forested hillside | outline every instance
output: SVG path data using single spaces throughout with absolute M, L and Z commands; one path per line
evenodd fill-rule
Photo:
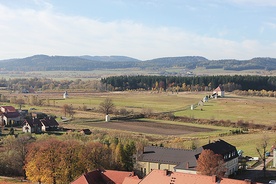
M 127 68 L 152 69 L 158 70 L 159 69 L 163 69 L 174 68 L 178 67 L 185 68 L 190 70 L 194 69 L 198 67 L 202 67 L 208 69 L 215 69 L 219 68 L 225 70 L 232 70 L 236 71 L 247 70 L 253 70 L 257 69 L 262 70 L 276 70 L 276 58 L 255 58 L 248 60 L 236 60 L 232 59 L 224 60 L 209 60 L 203 57 L 197 56 L 173 57 L 166 57 L 143 61 L 134 58 L 123 56 L 57 56 L 37 55 L 29 57 L 20 59 L 16 59 L 2 60 L 0 62 L 2 71 L 89 71 L 97 69 L 122 69 Z

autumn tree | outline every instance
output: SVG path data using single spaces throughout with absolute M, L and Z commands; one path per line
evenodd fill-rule
M 60 166 L 62 154 L 61 153 L 62 141 L 61 141 L 54 139 L 49 139 L 51 140 L 46 140 L 37 142 L 35 143 L 28 149 L 29 151 L 26 157 L 26 161 L 27 163 L 25 166 L 26 174 L 28 179 L 35 182 L 50 183 L 54 184 L 59 183 L 63 183 L 64 179 L 62 173 L 61 175 L 62 169 Z
M 27 145 L 35 139 L 30 135 L 32 134 L 25 134 L 23 135 L 19 135 L 16 137 L 12 135 L 6 136 L 2 141 L 2 149 L 0 157 L 4 158 L 2 161 L 0 158 L 0 174 L 5 175 L 24 176 L 25 177 L 24 167 L 26 154 L 27 154 Z
M 80 152 L 80 161 L 84 167 L 85 168 L 85 172 L 94 170 L 99 168 L 103 168 L 107 169 L 110 168 L 110 164 L 109 164 L 111 157 L 111 151 L 107 146 L 100 143 L 90 142 L 85 145 Z
M 80 164 L 80 156 L 79 156 L 82 146 L 79 141 L 73 140 L 67 140 L 62 143 L 62 147 L 60 147 L 61 151 L 61 162 L 59 163 L 59 167 L 63 169 L 60 170 L 61 177 L 62 176 L 64 184 L 65 183 L 69 183 L 76 179 L 78 177 L 85 172 L 85 169 L 83 164 Z
M 210 176 L 215 175 L 219 177 L 223 177 L 226 171 L 225 165 L 224 162 L 222 155 L 215 154 L 212 150 L 207 149 L 202 151 L 197 160 L 197 172 L 203 175 L 207 175 Z
M 104 101 L 99 104 L 99 109 L 102 113 L 107 114 L 108 114 L 112 113 L 115 107 L 114 103 L 113 103 L 112 99 L 108 98 L 107 97 Z

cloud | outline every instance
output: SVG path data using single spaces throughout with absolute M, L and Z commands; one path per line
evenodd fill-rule
M 226 0 L 229 2 L 237 4 L 245 5 L 250 6 L 254 5 L 255 6 L 276 6 L 276 1 L 274 0 Z
M 176 27 L 152 27 L 129 20 L 125 20 L 105 22 L 84 17 L 78 16 L 69 16 L 54 12 L 52 6 L 48 4 L 44 5 L 42 9 L 36 9 L 30 8 L 26 9 L 14 9 L 0 4 L 0 37 L 1 41 L 0 46 L 0 59 L 20 57 L 25 57 L 36 54 L 59 55 L 122 55 L 138 58 L 142 60 L 168 56 L 200 55 L 212 59 L 234 58 L 239 59 L 249 59 L 254 56 L 258 56 L 261 51 L 269 57 L 276 56 L 270 53 L 274 53 L 275 45 L 268 45 L 264 48 L 260 43 L 254 40 L 248 40 L 241 42 L 195 34 Z

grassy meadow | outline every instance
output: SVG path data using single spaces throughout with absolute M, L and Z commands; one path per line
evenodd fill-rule
M 144 112 L 146 111 L 154 113 L 171 112 L 176 116 L 184 116 L 199 119 L 229 120 L 234 122 L 241 120 L 256 124 L 264 124 L 270 126 L 275 126 L 276 122 L 276 112 L 275 110 L 276 98 L 262 97 L 249 97 L 239 96 L 229 93 L 225 98 L 211 99 L 202 106 L 191 110 L 190 106 L 199 102 L 204 96 L 209 95 L 207 92 L 192 92 L 168 93 L 164 92 L 160 93 L 147 91 L 145 92 L 132 91 L 124 92 L 84 93 L 78 92 L 69 92 L 69 98 L 65 99 L 62 98 L 63 92 L 45 92 L 33 94 L 5 94 L 11 96 L 15 95 L 19 98 L 28 98 L 28 96 L 35 95 L 40 99 L 49 99 L 49 106 L 37 106 L 23 105 L 22 109 L 36 108 L 32 111 L 44 112 L 50 114 L 55 115 L 60 122 L 60 116 L 64 116 L 62 109 L 63 104 L 72 105 L 76 112 L 74 116 L 74 120 L 62 124 L 63 127 L 78 129 L 89 128 L 92 130 L 102 130 L 117 134 L 121 133 L 139 137 L 146 137 L 153 142 L 165 144 L 165 146 L 189 148 L 194 140 L 199 146 L 220 138 L 234 145 L 239 149 L 243 150 L 247 156 L 258 156 L 256 149 L 261 143 L 265 134 L 269 139 L 268 150 L 276 140 L 275 131 L 251 130 L 244 134 L 234 135 L 226 134 L 235 129 L 232 127 L 224 127 L 163 120 L 159 120 L 143 119 L 143 125 L 129 123 L 129 126 L 133 126 L 137 129 L 128 129 L 127 121 L 120 124 L 121 129 L 111 128 L 104 120 L 105 115 L 95 111 L 106 98 L 111 98 L 117 109 L 124 109 L 135 112 Z M 145 122 L 152 123 L 153 129 L 163 128 L 164 130 L 164 125 L 168 127 L 168 131 L 172 131 L 182 126 L 184 130 L 193 127 L 194 129 L 199 128 L 208 128 L 213 131 L 193 131 L 175 135 L 169 135 L 156 132 L 142 132 Z M 81 110 L 83 106 L 92 110 L 88 111 Z M 17 108 L 18 104 L 12 104 Z M 0 104 L 4 106 L 10 104 Z M 102 123 L 100 128 L 99 123 Z

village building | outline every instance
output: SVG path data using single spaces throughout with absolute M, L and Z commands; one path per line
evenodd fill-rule
M 103 171 L 99 170 L 95 170 L 84 174 L 70 184 L 260 184 L 247 179 L 245 180 L 238 180 L 226 178 L 220 178 L 216 176 L 210 176 L 184 173 L 168 171 L 169 170 L 153 170 L 146 176 L 142 179 L 140 179 L 132 172 L 119 171 L 109 170 Z
M 22 125 L 22 131 L 26 133 L 39 133 L 44 132 L 57 130 L 59 125 L 57 121 L 52 117 L 47 117 L 43 119 L 35 118 L 25 119 Z
M 138 184 L 139 181 L 140 183 L 140 179 L 136 176 L 135 176 L 133 172 L 120 171 L 110 170 L 103 170 L 105 171 L 99 170 L 94 170 L 94 171 L 84 174 L 70 184 Z
M 201 175 L 195 174 L 197 175 L 185 173 L 174 172 L 166 170 L 152 170 L 148 175 L 141 180 L 138 184 L 258 184 L 255 182 L 250 181 L 252 180 L 238 180 L 226 178 L 219 178 L 215 176 L 211 176 Z
M 1 124 L 3 124 L 5 126 L 16 126 L 20 125 L 21 121 L 21 117 L 19 112 L 12 106 L 1 106 L 0 109 L 0 120 Z
M 213 92 L 212 96 L 215 97 L 224 97 L 225 96 L 224 91 L 224 90 L 223 86 L 218 86 Z
M 225 166 L 227 170 L 225 174 L 226 177 L 230 175 L 235 173 L 238 169 L 238 156 L 237 152 L 236 147 L 222 140 L 216 141 L 203 146 L 195 150 L 189 150 L 170 148 L 151 146 L 145 147 L 143 153 L 137 156 L 136 161 L 136 168 L 138 168 L 138 174 L 142 176 L 149 174 L 151 170 L 155 169 L 159 170 L 163 170 L 165 169 L 169 171 L 185 173 L 196 174 L 197 159 L 202 151 L 206 149 L 212 150 L 216 154 L 222 155 L 225 162 Z
M 50 131 L 54 131 L 58 129 L 59 125 L 57 121 L 56 122 L 55 118 L 51 117 L 47 117 L 45 118 L 40 120 L 42 127 L 43 128 L 41 128 L 43 132 Z
M 41 133 L 42 131 L 42 125 L 39 119 L 35 118 L 31 118 L 29 119 L 25 119 L 23 123 L 22 130 L 23 132 L 28 133 Z

